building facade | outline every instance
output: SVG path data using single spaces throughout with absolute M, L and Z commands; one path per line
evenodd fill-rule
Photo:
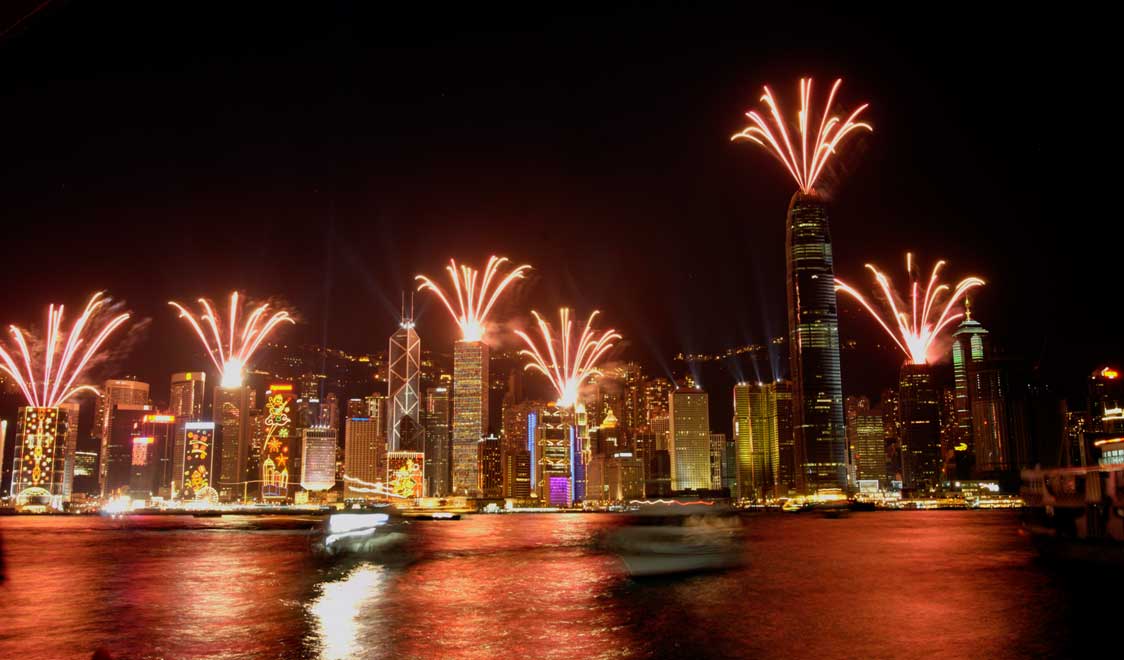
M 451 490 L 453 495 L 478 496 L 477 442 L 488 433 L 489 385 L 489 347 L 481 341 L 458 340 L 454 347 L 453 401 L 452 460 L 451 472 L 452 476 Z
M 706 392 L 696 389 L 681 388 L 671 393 L 669 400 L 669 416 L 670 422 L 668 450 L 671 458 L 671 478 L 673 490 L 706 489 L 711 488 L 711 461 L 708 398 Z
M 839 338 L 832 247 L 825 204 L 817 195 L 798 192 L 793 196 L 788 210 L 786 232 L 786 268 L 790 370 L 793 383 L 794 436 L 798 467 L 797 476 L 798 488 L 810 494 L 824 488 L 847 488 L 847 469 Z

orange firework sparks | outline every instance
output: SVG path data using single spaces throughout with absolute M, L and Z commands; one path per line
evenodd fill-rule
M 501 294 L 512 282 L 525 276 L 525 272 L 531 269 L 529 265 L 520 265 L 496 282 L 496 278 L 501 267 L 510 260 L 492 255 L 488 261 L 482 275 L 475 269 L 462 265 L 458 267 L 455 261 L 451 259 L 447 267 L 456 297 L 457 307 L 454 307 L 449 296 L 429 278 L 423 275 L 417 275 L 415 279 L 421 282 L 418 291 L 427 289 L 435 293 L 448 310 L 461 330 L 463 341 L 481 341 L 485 335 L 487 317 Z
M 761 99 L 768 107 L 775 129 L 757 111 L 750 111 L 745 114 L 753 124 L 732 136 L 731 140 L 747 139 L 771 151 L 785 166 L 803 193 L 810 193 L 828 161 L 844 138 L 853 131 L 860 129 L 873 130 L 869 124 L 854 121 L 869 105 L 863 104 L 844 120 L 837 116 L 829 116 L 837 92 L 843 80 L 838 78 L 833 84 L 818 127 L 813 135 L 809 133 L 809 120 L 811 112 L 812 78 L 801 78 L 800 83 L 801 106 L 797 118 L 797 131 L 799 135 L 799 153 L 794 149 L 786 126 L 772 92 L 766 85 Z
M 218 370 L 222 387 L 238 387 L 242 384 L 243 371 L 253 354 L 268 335 L 280 324 L 295 322 L 287 310 L 278 311 L 267 317 L 269 304 L 258 305 L 247 317 L 240 333 L 236 332 L 240 309 L 238 292 L 233 292 L 230 297 L 228 324 L 229 331 L 225 344 L 220 329 L 223 323 L 209 300 L 203 298 L 197 299 L 204 311 L 197 319 L 191 312 L 175 301 L 168 301 L 192 327 Z M 203 330 L 203 322 L 210 331 L 210 336 Z
M 946 264 L 943 260 L 936 262 L 922 296 L 919 278 L 914 277 L 912 254 L 906 253 L 907 272 L 911 280 L 910 305 L 911 311 L 907 313 L 899 308 L 898 298 L 891 289 L 889 278 L 870 264 L 865 265 L 873 274 L 893 316 L 893 323 L 889 322 L 856 290 L 837 278 L 835 290 L 846 292 L 860 302 L 889 335 L 913 364 L 926 364 L 933 356 L 931 350 L 938 335 L 953 322 L 964 315 L 954 308 L 970 289 L 986 284 L 982 279 L 974 276 L 963 279 L 953 288 L 946 284 L 938 282 L 940 270 Z M 941 303 L 942 294 L 948 297 Z M 890 326 L 896 323 L 896 331 Z
M 84 390 L 98 393 L 97 389 L 89 385 L 74 385 L 76 381 L 110 335 L 130 318 L 130 314 L 124 313 L 114 316 L 80 352 L 80 347 L 86 342 L 83 333 L 92 320 L 109 301 L 101 291 L 91 297 L 83 313 L 77 320 L 64 340 L 61 328 L 64 306 L 49 305 L 43 356 L 43 371 L 37 376 L 34 372 L 31 353 L 25 333 L 13 325 L 9 327 L 18 347 L 23 364 L 22 369 L 4 347 L 0 346 L 0 369 L 10 375 L 21 390 L 30 407 L 56 407 L 77 393 Z
M 613 346 L 615 341 L 621 339 L 621 335 L 609 328 L 598 336 L 592 328 L 592 323 L 600 312 L 594 311 L 588 319 L 580 336 L 574 339 L 569 309 L 563 307 L 560 311 L 560 336 L 555 338 L 549 325 L 537 312 L 532 311 L 538 325 L 546 349 L 545 354 L 524 331 L 515 331 L 529 347 L 519 352 L 531 360 L 524 369 L 538 371 L 547 377 L 558 393 L 558 406 L 571 408 L 577 401 L 580 387 L 591 376 L 601 373 L 596 365 Z

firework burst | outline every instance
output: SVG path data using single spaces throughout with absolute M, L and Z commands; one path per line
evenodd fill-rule
M 555 337 L 549 324 L 536 312 L 532 311 L 538 325 L 545 349 L 544 353 L 524 331 L 517 330 L 516 334 L 527 344 L 528 348 L 520 351 L 520 355 L 527 356 L 531 360 L 524 369 L 538 371 L 548 378 L 558 394 L 558 406 L 570 407 L 576 404 L 581 386 L 590 377 L 601 373 L 596 365 L 621 337 L 614 329 L 606 330 L 599 335 L 593 330 L 592 325 L 599 312 L 593 311 L 579 337 L 573 337 L 574 324 L 570 317 L 570 310 L 563 307 L 560 311 L 560 335 Z
M 230 297 L 227 338 L 224 343 L 221 330 L 225 326 L 211 302 L 203 298 L 197 299 L 204 312 L 197 317 L 180 304 L 174 301 L 167 303 L 179 310 L 179 316 L 187 321 L 199 338 L 219 373 L 221 387 L 237 387 L 242 384 L 243 372 L 253 354 L 264 340 L 280 323 L 295 323 L 289 311 L 277 311 L 269 315 L 269 304 L 260 304 L 247 316 L 240 332 L 238 330 L 238 319 L 241 310 L 238 292 L 233 292 Z M 210 333 L 204 330 L 204 323 Z
M 524 277 L 530 265 L 519 265 L 497 281 L 501 267 L 508 262 L 507 258 L 491 256 L 482 274 L 475 269 L 464 265 L 458 266 L 452 258 L 446 268 L 452 282 L 457 306 L 452 305 L 453 297 L 449 296 L 431 279 L 423 275 L 417 275 L 415 279 L 421 282 L 417 291 L 429 290 L 435 293 L 448 310 L 460 328 L 463 341 L 481 341 L 485 333 L 487 316 L 504 290 L 513 282 Z
M 113 317 L 88 341 L 84 334 L 111 301 L 99 291 L 91 297 L 83 312 L 67 334 L 62 331 L 64 305 L 49 305 L 43 352 L 43 370 L 37 375 L 33 366 L 33 358 L 27 335 L 13 324 L 9 329 L 19 350 L 10 352 L 0 345 L 0 369 L 11 376 L 23 394 L 29 406 L 50 408 L 58 406 L 79 392 L 84 390 L 99 394 L 97 389 L 89 385 L 74 385 L 110 335 L 130 318 L 130 313 L 122 313 Z M 18 354 L 22 361 L 21 367 L 12 356 L 12 352 Z
M 837 116 L 829 116 L 837 92 L 843 81 L 839 78 L 833 84 L 818 127 L 811 134 L 809 123 L 811 112 L 812 78 L 801 78 L 800 83 L 800 110 L 798 114 L 796 131 L 799 138 L 799 152 L 794 147 L 772 91 L 766 85 L 761 100 L 766 104 L 774 127 L 756 111 L 749 111 L 745 114 L 753 123 L 732 136 L 731 140 L 749 140 L 767 149 L 781 161 L 795 180 L 802 193 L 811 193 L 826 164 L 835 153 L 838 146 L 847 135 L 858 129 L 873 130 L 869 124 L 855 121 L 869 105 L 862 104 L 844 120 Z
M 907 272 L 911 281 L 908 312 L 904 310 L 899 298 L 891 288 L 889 278 L 869 263 L 865 267 L 871 271 L 889 307 L 893 320 L 889 321 L 865 299 L 861 293 L 837 278 L 835 286 L 837 291 L 843 291 L 856 299 L 882 327 L 913 364 L 926 364 L 933 358 L 932 349 L 939 334 L 951 324 L 963 316 L 957 305 L 969 290 L 985 284 L 982 279 L 974 276 L 963 279 L 953 287 L 938 281 L 941 269 L 946 263 L 942 260 L 937 262 L 922 293 L 919 271 L 914 270 L 912 254 L 906 253 Z

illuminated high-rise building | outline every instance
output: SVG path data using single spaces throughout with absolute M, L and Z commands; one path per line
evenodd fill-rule
M 183 473 L 184 443 L 186 436 L 183 427 L 185 423 L 202 419 L 204 410 L 206 381 L 206 372 L 178 372 L 171 375 L 169 406 L 168 413 L 176 417 L 176 428 L 173 432 L 172 473 L 177 489 L 181 487 L 181 478 Z
M 451 473 L 451 453 L 449 419 L 449 391 L 446 386 L 427 388 L 422 420 L 424 435 L 424 469 L 427 482 L 425 492 L 431 496 L 440 497 L 450 495 Z
M 458 340 L 454 346 L 452 464 L 452 494 L 474 496 L 478 495 L 477 442 L 488 433 L 489 381 L 489 347 L 482 341 Z
M 666 378 L 657 377 L 645 381 L 642 386 L 645 409 L 642 416 L 644 424 L 650 427 L 655 419 L 668 418 L 668 405 L 670 395 L 674 388 L 674 384 Z
M 67 412 L 61 408 L 40 408 L 25 406 L 17 409 L 17 426 L 14 444 L 11 495 L 20 504 L 50 505 L 62 500 L 66 470 L 66 437 L 70 422 L 67 418 Z
M 253 432 L 259 439 L 258 473 L 255 480 L 261 483 L 261 500 L 266 501 L 283 501 L 288 499 L 290 484 L 300 468 L 296 457 L 302 448 L 296 445 L 302 429 L 311 427 L 311 420 L 301 421 L 293 418 L 300 415 L 300 409 L 294 411 L 293 385 L 288 383 L 274 383 L 267 390 L 264 404 L 259 414 L 255 416 L 256 422 L 261 428 Z
M 98 480 L 98 453 L 93 451 L 77 451 L 75 455 L 72 491 L 72 495 L 79 494 L 87 496 L 95 496 L 99 493 Z
M 102 492 L 106 492 L 105 484 L 106 474 L 110 461 L 108 459 L 110 435 L 115 409 L 118 405 L 143 406 L 149 402 L 149 384 L 135 380 L 125 379 L 105 380 L 96 410 L 94 425 L 100 439 L 100 454 L 99 477 Z
M 397 329 L 390 337 L 388 355 L 388 427 L 387 434 L 390 452 L 405 448 L 402 443 L 400 424 L 402 419 L 408 417 L 415 423 L 419 422 L 420 384 L 420 364 L 421 342 L 415 330 L 415 325 L 412 313 L 407 317 L 403 304 L 403 314 Z
M 102 497 L 127 494 L 132 477 L 134 438 L 143 435 L 140 430 L 143 425 L 143 419 L 154 412 L 149 405 L 118 404 L 113 407 L 111 418 L 113 422 L 107 439 L 104 444 L 107 450 L 103 458 L 105 476 L 102 482 Z
M 738 490 L 739 497 L 762 499 L 773 493 L 780 478 L 780 457 L 777 383 L 762 384 L 740 383 L 734 387 L 734 427 L 737 456 Z
M 719 490 L 723 487 L 725 471 L 726 457 L 726 436 L 722 433 L 712 433 L 709 435 L 710 443 L 710 461 L 711 481 L 710 488 L 713 490 Z
M 697 389 L 680 388 L 671 393 L 669 399 L 669 416 L 670 422 L 668 450 L 671 458 L 671 478 L 673 490 L 706 489 L 711 488 L 711 473 L 710 430 L 707 392 Z
M 906 363 L 901 367 L 899 383 L 899 398 L 901 426 L 901 451 L 903 488 L 922 489 L 939 485 L 943 463 L 940 448 L 940 426 L 941 390 L 936 383 L 934 369 L 931 365 Z
M 847 431 L 856 480 L 870 481 L 875 480 L 884 485 L 886 481 L 884 434 L 882 412 L 876 407 L 872 408 L 868 396 L 854 397 L 848 396 L 847 401 Z
M 329 392 L 320 403 L 319 420 L 318 425 L 338 430 L 340 429 L 339 402 L 338 396 L 333 392 Z
M 150 412 L 133 424 L 130 443 L 129 478 L 127 486 L 128 493 L 133 499 L 146 500 L 154 496 L 168 497 L 171 493 L 169 487 L 173 479 L 171 449 L 174 442 L 172 436 L 174 432 L 176 419 L 173 414 Z
M 168 413 L 175 416 L 179 420 L 194 420 L 199 419 L 203 416 L 206 381 L 206 372 L 178 372 L 171 375 Z
M 570 506 L 573 500 L 572 454 L 574 435 L 571 416 L 568 412 L 552 403 L 536 412 L 531 423 L 535 439 L 532 455 L 534 473 L 533 492 L 542 500 L 554 506 Z
M 816 195 L 797 192 L 792 198 L 787 216 L 786 239 L 786 270 L 790 369 L 793 385 L 794 436 L 798 467 L 798 488 L 811 493 L 823 488 L 847 488 L 846 452 L 837 311 L 832 248 L 825 203 Z
M 66 434 L 63 440 L 64 448 L 64 474 L 62 484 L 62 497 L 68 501 L 72 493 L 76 454 L 78 445 L 79 422 L 81 406 L 77 401 L 69 400 L 59 404 L 60 411 L 64 412 L 68 421 Z
M 177 476 L 180 486 L 179 497 L 184 500 L 199 500 L 217 502 L 218 496 L 217 491 L 212 484 L 215 464 L 214 450 L 215 423 L 208 421 L 186 422 L 181 428 L 185 436 L 184 446 L 183 471 L 182 476 Z
M 379 463 L 380 447 L 384 455 L 385 426 L 368 417 L 349 417 L 345 423 L 345 436 L 344 469 L 345 475 L 370 483 L 374 483 L 384 476 L 379 472 Z M 350 498 L 354 497 L 363 498 L 369 497 L 365 493 L 353 491 L 351 482 L 345 480 L 345 497 Z
M 479 490 L 483 498 L 498 498 L 503 496 L 503 478 L 501 442 L 497 436 L 491 435 L 480 440 L 478 444 L 478 456 Z
M 335 484 L 337 440 L 337 430 L 325 425 L 302 429 L 301 470 L 301 487 L 310 491 L 321 491 L 331 489 Z
M 889 388 L 882 391 L 879 407 L 882 409 L 883 432 L 886 460 L 887 479 L 892 482 L 896 481 L 900 483 L 902 479 L 901 472 L 901 428 L 900 399 L 896 389 Z
M 970 395 L 970 385 L 971 375 L 978 366 L 988 359 L 988 331 L 983 328 L 979 322 L 971 318 L 970 304 L 966 299 L 964 318 L 952 335 L 952 358 L 954 382 L 955 415 L 953 444 L 965 443 L 967 455 L 975 457 L 975 443 L 972 427 L 972 409 Z
M 502 457 L 503 465 L 503 496 L 514 498 L 529 498 L 531 491 L 531 453 L 524 448 L 504 453 Z
M 752 428 L 750 422 L 750 383 L 741 382 L 736 384 L 733 389 L 733 414 L 732 427 L 736 450 L 736 493 L 731 493 L 737 497 L 752 497 L 755 483 L 753 475 L 754 455 Z
M 775 393 L 777 442 L 776 493 L 781 496 L 796 490 L 797 469 L 794 430 L 794 407 L 792 382 L 787 380 L 778 380 L 770 384 Z
M 217 482 L 211 484 L 219 493 L 220 499 L 227 501 L 242 495 L 251 442 L 251 411 L 255 404 L 256 392 L 251 386 L 244 384 L 236 387 L 216 387 L 214 391 L 213 404 L 213 414 L 217 429 L 216 443 L 218 447 L 219 471 Z

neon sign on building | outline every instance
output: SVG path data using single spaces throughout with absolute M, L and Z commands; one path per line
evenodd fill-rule
M 262 490 L 262 499 L 277 499 L 286 498 L 288 493 L 290 446 L 290 428 L 291 420 L 289 416 L 291 395 L 280 393 L 291 391 L 292 386 L 273 385 L 270 389 L 265 402 L 264 419 L 266 434 L 262 444 L 261 468 Z
M 212 499 L 212 494 L 217 496 L 211 484 L 211 476 L 213 460 L 212 450 L 215 426 L 213 422 L 189 422 L 184 425 L 185 438 L 184 451 L 183 499 Z

